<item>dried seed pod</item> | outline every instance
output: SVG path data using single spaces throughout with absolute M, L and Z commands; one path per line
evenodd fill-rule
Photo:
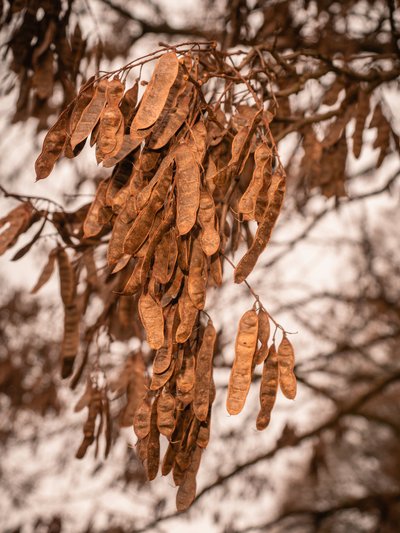
M 6 250 L 14 245 L 21 234 L 22 233 L 27 230 L 33 221 L 33 207 L 28 201 L 19 205 L 11 211 L 4 217 L 0 219 L 0 229 L 2 230 L 0 234 L 0 255 L 2 255 Z
M 167 476 L 171 471 L 174 465 L 175 457 L 177 450 L 177 449 L 176 445 L 170 442 L 164 456 L 161 468 L 161 472 L 163 476 Z
M 258 314 L 258 338 L 261 343 L 260 347 L 257 351 L 255 355 L 255 364 L 258 365 L 264 361 L 268 354 L 268 342 L 270 334 L 270 324 L 268 314 L 261 308 Z
M 258 430 L 262 430 L 266 428 L 270 421 L 271 412 L 275 403 L 278 385 L 278 358 L 274 342 L 269 349 L 267 357 L 264 362 L 260 387 L 260 391 L 259 395 L 260 399 L 260 410 L 257 419 L 256 426 Z
M 296 378 L 294 372 L 294 350 L 288 338 L 284 335 L 278 349 L 279 377 L 279 383 L 283 394 L 289 399 L 294 399 L 296 395 L 297 385 Z
M 164 340 L 164 319 L 162 309 L 158 302 L 148 293 L 142 293 L 139 299 L 138 307 L 141 320 L 146 332 L 147 341 L 151 348 L 157 350 L 163 346 Z
M 196 358 L 195 385 L 193 407 L 194 413 L 198 420 L 205 421 L 207 418 L 210 402 L 210 397 L 209 392 L 212 379 L 212 362 L 216 338 L 216 331 L 210 318 L 204 332 L 201 346 Z
M 106 104 L 106 96 L 109 80 L 103 79 L 96 85 L 92 99 L 83 111 L 81 116 L 76 125 L 75 129 L 72 133 L 71 138 L 71 147 L 73 149 L 81 142 L 88 137 L 96 125 Z
M 175 273 L 173 276 L 171 281 L 167 290 L 162 297 L 161 302 L 162 307 L 166 307 L 173 300 L 177 297 L 180 291 L 183 279 L 183 274 L 179 266 L 176 266 Z
M 189 392 L 193 389 L 195 381 L 195 360 L 193 355 L 189 353 L 184 353 L 182 365 L 176 377 L 176 381 L 177 391 L 182 394 L 185 394 Z
M 245 192 L 240 199 L 238 207 L 238 212 L 242 214 L 244 220 L 254 220 L 255 218 L 256 205 L 257 199 L 264 183 L 265 183 L 265 178 L 264 174 L 268 173 L 271 161 L 272 161 L 272 151 L 267 144 L 263 143 L 257 147 L 254 155 L 255 163 L 254 171 L 250 182 Z
M 44 179 L 50 174 L 56 162 L 61 155 L 65 146 L 67 139 L 67 131 L 70 115 L 72 111 L 71 103 L 61 114 L 55 123 L 46 135 L 44 140 L 42 150 L 35 163 L 36 180 Z
M 178 343 L 182 343 L 186 341 L 190 336 L 197 319 L 198 313 L 198 309 L 194 306 L 190 297 L 187 290 L 187 286 L 185 285 L 183 292 L 179 299 L 178 310 L 179 308 L 180 323 L 177 329 L 176 334 L 176 340 Z
M 72 374 L 74 362 L 78 352 L 79 346 L 79 331 L 80 315 L 77 307 L 74 303 L 70 303 L 65 306 L 64 325 L 64 331 L 61 349 L 61 355 L 62 365 L 61 374 L 62 378 L 67 378 Z
M 160 433 L 157 424 L 157 414 L 158 398 L 156 398 L 153 403 L 151 411 L 150 423 L 150 427 L 149 438 L 147 448 L 147 459 L 146 463 L 147 476 L 149 481 L 153 480 L 157 475 L 159 467 L 160 457 L 160 439 L 159 441 Z
M 150 401 L 148 396 L 145 396 L 142 402 L 136 411 L 134 417 L 133 425 L 135 433 L 138 439 L 143 439 L 149 434 L 150 430 L 151 406 Z
M 70 262 L 68 255 L 64 249 L 60 248 L 57 251 L 57 260 L 59 269 L 60 285 L 61 298 L 65 306 L 72 305 L 75 298 L 76 290 L 76 279 L 74 270 Z
M 155 251 L 153 267 L 153 276 L 160 284 L 166 284 L 171 280 L 176 263 L 178 252 L 177 242 L 175 236 L 175 230 L 172 229 L 165 233 Z
M 195 498 L 196 492 L 196 476 L 200 465 L 202 450 L 198 445 L 194 450 L 192 455 L 190 464 L 188 469 L 187 469 L 182 482 L 179 486 L 176 498 L 176 504 L 178 512 L 181 512 L 187 509 L 192 503 Z
M 188 281 L 188 291 L 190 298 L 197 309 L 203 309 L 205 304 L 207 280 L 207 271 L 205 258 L 199 239 L 195 238 L 192 242 L 192 247 L 189 270 Z
M 144 130 L 150 127 L 155 123 L 161 112 L 167 100 L 169 92 L 178 74 L 179 63 L 176 55 L 173 51 L 162 55 L 156 64 L 150 81 L 141 100 L 138 110 L 132 122 L 131 131 L 131 137 L 138 130 Z
M 170 365 L 166 370 L 162 372 L 157 374 L 153 372 L 152 380 L 150 386 L 150 390 L 155 391 L 160 389 L 169 381 L 173 374 L 175 369 L 175 362 L 173 361 L 172 360 Z
M 264 215 L 264 218 L 259 225 L 252 245 L 236 266 L 234 276 L 235 283 L 240 283 L 244 281 L 253 269 L 259 257 L 267 245 L 282 206 L 285 190 L 285 175 L 281 171 L 276 171 L 271 186 L 271 194 L 267 209 Z
M 200 240 L 204 252 L 207 256 L 211 256 L 218 251 L 220 243 L 220 236 L 216 225 L 215 210 L 215 206 L 214 201 L 211 195 L 208 191 L 202 190 L 200 196 L 200 201 L 198 215 L 199 223 L 201 227 Z
M 83 225 L 84 237 L 88 238 L 96 236 L 101 232 L 104 226 L 104 222 L 101 217 L 101 213 L 105 206 L 106 202 L 106 193 L 109 183 L 109 178 L 106 178 L 99 183 L 94 201 L 91 204 Z
M 199 207 L 200 197 L 200 173 L 199 166 L 192 151 L 187 143 L 178 146 L 174 153 L 174 157 L 176 165 L 176 175 L 175 175 L 177 194 L 177 213 L 176 224 L 180 235 L 187 234 L 192 228 L 196 221 L 197 211 Z
M 164 389 L 160 395 L 158 399 L 157 408 L 157 425 L 160 433 L 166 436 L 170 440 L 173 432 L 175 428 L 175 399 L 173 395 L 169 392 Z
M 251 383 L 253 358 L 257 344 L 258 326 L 258 319 L 256 311 L 253 309 L 244 314 L 240 321 L 235 346 L 235 357 L 231 372 L 228 389 L 227 405 L 227 409 L 230 415 L 238 414 L 243 408 Z

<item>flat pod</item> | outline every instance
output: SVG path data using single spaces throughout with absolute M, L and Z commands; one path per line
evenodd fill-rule
M 260 410 L 257 417 L 256 426 L 258 430 L 263 430 L 269 425 L 271 413 L 276 399 L 278 384 L 278 358 L 275 346 L 275 344 L 272 344 L 268 352 L 268 356 L 264 362 L 260 387 L 260 391 L 259 395 L 260 401 Z
M 212 363 L 216 338 L 216 331 L 210 318 L 205 329 L 200 349 L 196 357 L 195 384 L 193 407 L 194 413 L 198 420 L 205 421 L 207 418 L 210 402 L 210 396 L 209 392 L 212 379 Z
M 183 291 L 183 292 L 179 299 L 178 310 L 179 308 L 180 323 L 177 329 L 176 336 L 176 340 L 178 343 L 182 343 L 186 341 L 190 336 L 193 330 L 198 314 L 198 310 L 193 304 L 187 291 L 186 284 Z
M 195 238 L 192 242 L 192 250 L 190 260 L 188 280 L 188 292 L 191 299 L 196 308 L 200 310 L 204 308 L 206 296 L 207 276 L 207 267 L 205 258 L 199 239 Z
M 175 267 L 178 254 L 178 249 L 175 234 L 175 230 L 171 228 L 162 238 L 155 251 L 153 267 L 153 275 L 158 282 L 162 284 L 167 284 L 171 278 Z
M 278 349 L 279 375 L 279 383 L 283 394 L 289 399 L 295 399 L 297 388 L 296 378 L 294 372 L 294 352 L 293 347 L 288 338 L 284 335 Z
M 28 228 L 33 219 L 33 206 L 27 202 L 19 205 L 8 213 L 6 216 L 0 219 L 0 229 L 3 229 L 0 233 L 0 256 L 9 248 L 15 244 L 20 234 Z
M 184 353 L 182 364 L 182 366 L 179 372 L 176 377 L 176 381 L 177 391 L 182 394 L 189 393 L 193 389 L 195 381 L 195 360 L 193 355 L 189 353 Z
M 242 258 L 235 269 L 234 276 L 235 283 L 240 283 L 244 281 L 256 265 L 258 258 L 264 250 L 268 243 L 273 229 L 280 212 L 282 206 L 285 190 L 285 178 L 284 173 L 276 172 L 276 186 L 274 187 L 263 219 L 259 225 L 253 243 L 250 248 Z
M 150 430 L 151 409 L 151 405 L 148 398 L 146 396 L 136 411 L 134 416 L 134 420 L 133 424 L 135 433 L 138 439 L 143 439 L 149 434 Z
M 155 123 L 161 112 L 167 100 L 169 92 L 178 74 L 179 62 L 175 53 L 170 52 L 161 56 L 154 69 L 152 77 L 141 100 L 138 110 L 132 122 L 131 133 L 132 131 L 145 129 L 150 127 Z
M 267 169 L 268 172 L 268 163 L 272 158 L 272 150 L 264 143 L 257 147 L 254 156 L 255 162 L 255 166 L 251 180 L 245 192 L 239 201 L 238 210 L 243 216 L 243 220 L 254 220 L 255 218 L 256 202 L 265 180 L 264 178 L 264 174 Z
M 252 366 L 253 358 L 257 344 L 258 326 L 258 318 L 255 310 L 250 310 L 243 315 L 240 321 L 235 346 L 235 357 L 229 381 L 227 403 L 227 409 L 230 415 L 238 414 L 243 408 L 250 387 L 252 375 Z
M 188 469 L 185 474 L 182 482 L 179 486 L 176 499 L 176 504 L 178 512 L 181 512 L 187 509 L 193 502 L 195 498 L 196 494 L 196 476 L 200 465 L 202 449 L 197 445 L 192 455 L 190 464 Z
M 62 154 L 65 145 L 67 141 L 67 131 L 70 114 L 72 111 L 71 103 L 61 114 L 54 125 L 50 129 L 44 138 L 42 150 L 35 163 L 36 180 L 44 179 L 50 174 L 56 162 Z
M 64 333 L 61 348 L 61 355 L 62 365 L 61 374 L 62 378 L 67 378 L 72 374 L 74 361 L 77 355 L 79 347 L 79 326 L 80 318 L 77 306 L 73 302 L 65 307 L 64 324 Z
M 159 439 L 160 435 L 157 424 L 157 414 L 158 398 L 156 398 L 152 405 L 150 421 L 150 427 L 149 438 L 147 448 L 147 476 L 149 481 L 153 480 L 157 475 L 159 467 L 160 459 L 160 443 Z
M 206 190 L 202 190 L 200 196 L 200 201 L 198 215 L 199 223 L 201 227 L 200 240 L 204 252 L 207 256 L 211 256 L 218 251 L 220 243 L 220 236 L 217 228 L 215 214 L 215 206 L 214 201 L 210 193 Z
M 170 392 L 163 390 L 158 399 L 157 408 L 157 425 L 160 433 L 170 439 L 175 428 L 175 398 Z
M 195 223 L 200 201 L 200 171 L 199 166 L 192 152 L 186 143 L 181 145 L 175 150 L 174 155 L 176 166 L 176 172 L 175 176 L 177 195 L 177 217 L 176 224 L 180 235 L 185 235 L 191 230 Z
M 264 361 L 268 354 L 268 342 L 270 334 L 270 324 L 268 314 L 261 308 L 258 315 L 258 338 L 261 343 L 260 347 L 257 351 L 255 355 L 255 363 L 256 365 L 260 364 Z
M 64 306 L 72 305 L 75 298 L 76 290 L 76 279 L 74 270 L 70 261 L 68 255 L 64 249 L 60 248 L 57 251 L 57 261 L 59 269 L 60 287 L 61 296 Z
M 53 249 L 49 255 L 48 260 L 41 273 L 35 285 L 31 290 L 31 294 L 35 294 L 39 291 L 41 287 L 45 285 L 53 274 L 57 255 L 57 249 Z
M 160 305 L 153 298 L 149 293 L 143 293 L 140 297 L 138 306 L 141 320 L 146 332 L 147 340 L 148 343 L 151 348 L 157 350 L 163 346 L 164 340 L 164 319 L 162 309 Z
M 102 79 L 96 86 L 92 99 L 83 111 L 74 131 L 71 136 L 71 145 L 72 149 L 89 136 L 96 125 L 106 104 L 106 96 L 108 84 L 108 80 Z
M 95 198 L 92 203 L 90 207 L 87 215 L 84 222 L 83 227 L 84 237 L 88 238 L 97 236 L 103 229 L 104 225 L 101 219 L 101 212 L 105 206 L 106 200 L 106 194 L 109 183 L 109 177 L 100 182 L 97 189 Z

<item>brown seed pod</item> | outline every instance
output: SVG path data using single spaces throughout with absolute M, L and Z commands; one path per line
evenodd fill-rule
M 238 414 L 242 410 L 250 387 L 252 374 L 252 363 L 257 343 L 258 327 L 258 319 L 256 311 L 253 309 L 244 314 L 240 320 L 235 347 L 235 357 L 231 372 L 228 389 L 227 404 L 227 409 L 230 415 Z
M 72 133 L 71 138 L 71 147 L 73 149 L 81 142 L 88 137 L 96 125 L 106 104 L 106 96 L 109 80 L 104 79 L 99 81 L 95 88 L 92 99 L 83 111 L 81 116 L 76 125 L 75 129 Z
M 173 395 L 169 392 L 164 389 L 160 395 L 158 399 L 157 408 L 157 425 L 160 433 L 166 436 L 170 441 L 170 439 L 175 428 L 175 399 Z
M 207 267 L 205 258 L 199 239 L 195 238 L 192 242 L 192 248 L 190 260 L 188 280 L 188 291 L 190 298 L 197 309 L 203 309 L 205 304 L 207 280 Z
M 278 385 L 278 358 L 274 342 L 270 348 L 266 359 L 264 362 L 260 387 L 260 391 L 259 395 L 260 399 L 260 410 L 257 419 L 256 426 L 258 430 L 262 430 L 266 428 L 270 421 L 271 412 L 275 403 Z
M 2 230 L 0 234 L 0 255 L 6 252 L 5 251 L 16 243 L 18 238 L 23 232 L 27 230 L 33 221 L 33 207 L 28 201 L 19 205 L 11 211 L 4 217 L 0 219 L 0 229 Z
M 104 223 L 101 217 L 101 213 L 105 206 L 106 202 L 106 192 L 109 185 L 109 177 L 100 182 L 97 189 L 95 198 L 90 207 L 86 217 L 83 225 L 84 237 L 88 238 L 96 236 L 101 232 L 104 226 Z
M 235 283 L 240 283 L 244 281 L 253 269 L 259 257 L 264 250 L 268 243 L 273 229 L 280 212 L 282 206 L 285 190 L 285 175 L 281 171 L 276 171 L 270 189 L 271 194 L 267 209 L 261 222 L 258 227 L 254 241 L 250 248 L 242 258 L 235 269 L 234 276 Z
M 133 425 L 135 433 L 138 439 L 143 439 L 149 434 L 150 430 L 151 406 L 150 400 L 148 396 L 145 396 L 142 401 L 135 413 L 134 418 Z
M 199 223 L 201 227 L 200 240 L 204 253 L 208 256 L 211 256 L 218 251 L 220 243 L 220 237 L 219 232 L 216 226 L 215 209 L 214 201 L 210 193 L 206 190 L 202 190 L 200 196 L 200 201 L 198 215 Z
M 177 193 L 177 213 L 176 224 L 180 235 L 187 234 L 192 228 L 196 221 L 197 211 L 199 207 L 200 197 L 200 171 L 194 155 L 187 142 L 178 146 L 174 153 L 174 157 L 176 165 L 176 172 L 175 176 Z
M 44 179 L 50 174 L 56 162 L 62 154 L 64 148 L 67 140 L 67 131 L 70 115 L 72 111 L 72 105 L 70 104 L 61 114 L 55 123 L 46 135 L 44 140 L 42 150 L 35 163 L 36 180 Z
M 76 290 L 76 279 L 74 270 L 70 262 L 68 255 L 64 249 L 60 248 L 57 251 L 57 260 L 59 269 L 60 287 L 61 297 L 65 307 L 66 306 L 73 304 L 75 298 Z
M 164 319 L 162 309 L 158 302 L 148 293 L 142 293 L 139 299 L 138 307 L 141 320 L 146 332 L 147 341 L 151 348 L 157 350 L 163 346 L 164 340 Z
M 147 459 L 146 464 L 147 476 L 149 481 L 153 480 L 157 475 L 159 467 L 160 457 L 160 433 L 157 424 L 157 414 L 158 398 L 155 398 L 151 410 L 150 425 L 149 438 L 147 446 Z
M 198 420 L 205 421 L 207 418 L 210 402 L 210 397 L 209 392 L 212 379 L 212 362 L 216 338 L 216 331 L 210 318 L 204 332 L 201 346 L 196 358 L 195 385 L 193 407 L 194 413 Z
M 74 361 L 77 355 L 79 347 L 79 335 L 80 315 L 77 307 L 73 302 L 65 306 L 64 325 L 64 331 L 61 349 L 62 368 L 61 373 L 62 378 L 67 378 L 72 374 Z
M 152 380 L 150 386 L 150 390 L 155 391 L 160 389 L 169 381 L 173 374 L 175 369 L 175 362 L 173 361 L 172 360 L 168 368 L 164 371 L 160 373 L 153 373 Z
M 31 294 L 34 294 L 38 292 L 42 286 L 43 286 L 48 282 L 54 271 L 55 264 L 57 256 L 57 248 L 51 251 L 49 255 L 48 260 L 41 273 L 35 285 L 31 290 Z
M 153 276 L 160 284 L 167 284 L 171 279 L 176 264 L 178 253 L 178 249 L 175 234 L 175 229 L 172 229 L 165 233 L 155 251 L 153 267 Z
M 189 393 L 193 389 L 195 381 L 195 360 L 194 356 L 190 353 L 184 352 L 183 360 L 182 365 L 176 377 L 176 382 L 177 392 L 184 394 Z
M 240 199 L 238 207 L 238 212 L 242 214 L 244 220 L 254 220 L 255 218 L 256 205 L 257 199 L 264 183 L 265 183 L 265 173 L 268 173 L 271 161 L 272 161 L 272 150 L 265 142 L 257 147 L 254 156 L 255 166 L 251 180 L 245 192 Z
M 279 375 L 279 383 L 283 394 L 289 399 L 294 399 L 296 395 L 297 387 L 296 378 L 294 372 L 294 350 L 288 338 L 284 335 L 278 349 Z
M 258 338 L 261 344 L 260 348 L 256 351 L 254 364 L 259 365 L 264 361 L 268 354 L 268 342 L 270 334 L 270 324 L 268 314 L 261 308 L 258 314 Z
M 150 81 L 141 100 L 138 110 L 132 122 L 131 131 L 131 136 L 134 136 L 135 131 L 144 130 L 152 126 L 156 121 L 160 115 L 168 97 L 169 92 L 178 74 L 179 63 L 175 52 L 168 52 L 161 56 L 156 64 Z
M 192 454 L 190 463 L 189 467 L 186 471 L 182 482 L 179 486 L 176 498 L 176 504 L 178 512 L 181 512 L 187 509 L 192 503 L 195 498 L 196 492 L 196 476 L 200 465 L 202 450 L 200 446 L 196 446 Z
M 180 323 L 177 329 L 176 334 L 176 342 L 181 343 L 185 342 L 190 336 L 197 319 L 198 313 L 198 309 L 194 306 L 188 293 L 186 284 L 185 284 L 183 292 L 180 297 L 178 306 L 180 319 Z

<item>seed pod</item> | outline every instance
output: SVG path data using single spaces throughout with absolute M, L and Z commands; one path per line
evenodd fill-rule
M 108 177 L 100 182 L 97 189 L 95 198 L 90 207 L 84 222 L 83 227 L 84 237 L 88 238 L 96 236 L 101 232 L 104 226 L 104 223 L 101 218 L 101 213 L 105 206 L 106 200 L 106 194 L 108 186 L 110 181 Z
M 256 202 L 265 180 L 264 174 L 268 172 L 271 160 L 272 160 L 272 150 L 264 143 L 257 147 L 254 155 L 255 163 L 254 171 L 250 182 L 245 192 L 240 199 L 238 207 L 238 212 L 242 214 L 244 220 L 254 220 L 255 218 Z
M 64 332 L 61 350 L 61 356 L 62 364 L 61 375 L 63 379 L 68 377 L 72 374 L 74 362 L 78 352 L 79 346 L 79 326 L 80 318 L 77 306 L 73 303 L 66 305 L 65 309 L 64 324 Z
M 167 290 L 162 297 L 161 302 L 162 307 L 165 307 L 171 303 L 171 301 L 175 299 L 178 295 L 180 291 L 183 279 L 183 274 L 181 270 L 177 264 L 175 271 L 175 274 L 174 274 Z
M 176 445 L 170 442 L 168 446 L 167 450 L 164 456 L 161 468 L 161 472 L 163 476 L 167 476 L 171 471 L 173 467 L 177 450 L 177 449 Z
M 185 342 L 189 338 L 191 334 L 197 318 L 198 314 L 198 310 L 193 304 L 188 294 L 186 284 L 183 291 L 183 292 L 179 299 L 179 304 L 178 306 L 180 319 L 180 323 L 177 329 L 176 336 L 176 342 L 181 343 Z
M 199 166 L 192 151 L 189 147 L 187 143 L 178 146 L 174 153 L 174 157 L 176 165 L 176 175 L 175 175 L 177 195 L 177 213 L 176 224 L 180 235 L 187 234 L 191 229 L 195 223 L 200 200 L 200 173 Z
M 250 387 L 252 374 L 252 362 L 257 343 L 258 327 L 258 319 L 256 311 L 253 309 L 244 314 L 240 320 L 235 347 L 235 357 L 232 369 L 228 388 L 227 407 L 228 412 L 232 415 L 237 414 L 242 410 Z
M 153 298 L 149 293 L 142 293 L 139 299 L 138 307 L 141 320 L 146 332 L 147 341 L 151 348 L 157 350 L 162 347 L 164 340 L 164 319 L 162 309 L 160 305 Z
M 150 421 L 150 426 L 149 439 L 147 447 L 147 462 L 146 466 L 147 472 L 147 476 L 149 481 L 153 480 L 157 475 L 159 467 L 160 457 L 160 446 L 159 437 L 160 435 L 157 424 L 157 414 L 158 398 L 156 398 L 152 405 Z
M 63 248 L 59 248 L 57 251 L 57 260 L 59 269 L 60 285 L 61 298 L 65 306 L 71 305 L 74 300 L 76 292 L 76 282 L 75 273 L 69 259 L 68 255 Z
M 150 81 L 146 88 L 142 98 L 137 112 L 132 122 L 131 131 L 131 137 L 138 130 L 144 130 L 150 127 L 155 123 L 161 112 L 167 100 L 169 92 L 178 74 L 179 63 L 176 55 L 173 51 L 162 55 L 156 64 Z
M 263 309 L 260 309 L 258 316 L 258 338 L 261 343 L 260 347 L 257 351 L 255 355 L 255 364 L 258 365 L 264 361 L 268 354 L 268 342 L 270 334 L 270 325 L 268 315 Z
M 215 212 L 215 206 L 214 201 L 211 195 L 208 191 L 202 190 L 200 196 L 200 202 L 198 214 L 199 223 L 201 227 L 200 242 L 205 254 L 210 257 L 219 250 L 220 240 L 219 232 L 216 225 Z
M 283 394 L 289 399 L 295 399 L 297 387 L 296 378 L 294 372 L 294 352 L 293 347 L 285 334 L 278 348 L 279 376 L 279 383 Z
M 65 146 L 67 139 L 67 131 L 70 115 L 72 111 L 71 103 L 61 114 L 55 123 L 46 135 L 44 140 L 42 150 L 35 163 L 36 179 L 37 180 L 43 179 L 49 176 L 56 162 L 61 155 Z
M 172 394 L 164 389 L 159 397 L 157 405 L 157 425 L 160 433 L 166 436 L 170 441 L 170 439 L 175 428 L 175 419 L 174 415 L 175 411 L 175 399 Z
M 278 358 L 274 342 L 269 349 L 267 358 L 264 362 L 260 387 L 260 391 L 259 395 L 260 399 L 260 410 L 257 419 L 256 426 L 258 430 L 263 430 L 269 425 L 271 413 L 276 399 L 278 384 Z
M 71 136 L 71 147 L 73 149 L 81 142 L 88 137 L 96 125 L 106 104 L 106 94 L 109 81 L 104 79 L 97 84 L 92 98 L 90 102 L 84 110 Z
M 135 433 L 138 439 L 143 439 L 149 434 L 150 430 L 151 406 L 148 395 L 146 396 L 140 405 L 135 413 L 134 418 L 133 424 Z
M 193 389 L 195 381 L 195 374 L 194 370 L 195 366 L 195 360 L 193 355 L 189 353 L 184 353 L 182 365 L 176 377 L 177 392 L 185 394 L 189 392 Z
M 192 249 L 190 261 L 188 280 L 188 291 L 190 298 L 197 309 L 203 309 L 205 304 L 207 279 L 207 271 L 205 258 L 199 239 L 194 239 L 192 242 Z
M 175 362 L 173 361 L 172 360 L 170 365 L 164 372 L 156 374 L 157 373 L 153 373 L 152 380 L 150 386 L 150 390 L 154 391 L 157 390 L 161 389 L 170 379 L 174 372 L 175 368 Z
M 219 255 L 220 254 L 215 254 L 211 257 L 210 266 L 210 273 L 213 281 L 217 287 L 221 286 L 222 285 L 223 277 L 221 259 Z
M 205 329 L 200 349 L 196 357 L 196 362 L 195 383 L 193 409 L 198 420 L 203 421 L 207 419 L 210 401 L 210 396 L 209 392 L 212 379 L 212 362 L 216 338 L 216 331 L 210 318 Z
M 178 512 L 181 512 L 187 509 L 192 503 L 195 498 L 196 492 L 196 476 L 200 465 L 202 450 L 199 446 L 196 446 L 191 458 L 191 462 L 182 482 L 179 486 L 176 499 L 176 504 Z
M 272 179 L 276 186 L 271 185 L 271 196 L 264 218 L 258 227 L 253 244 L 239 262 L 235 269 L 234 275 L 235 283 L 240 283 L 244 281 L 253 269 L 259 257 L 267 245 L 282 206 L 285 189 L 285 177 L 283 173 L 277 171 Z
M 162 284 L 167 284 L 171 279 L 176 263 L 178 253 L 177 242 L 175 236 L 175 230 L 173 229 L 164 234 L 155 251 L 153 267 L 153 274 L 155 279 Z

